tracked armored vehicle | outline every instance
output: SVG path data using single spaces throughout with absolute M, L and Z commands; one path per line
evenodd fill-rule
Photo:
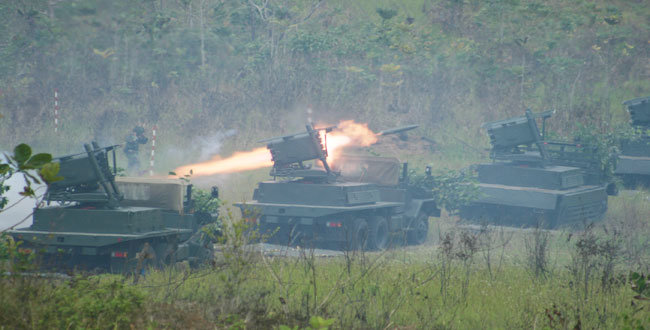
M 255 219 L 260 232 L 269 236 L 269 242 L 294 246 L 342 249 L 385 249 L 393 243 L 405 241 L 412 244 L 422 244 L 427 240 L 430 216 L 439 216 L 440 212 L 431 196 L 411 189 L 408 183 L 408 169 L 405 163 L 401 170 L 397 158 L 353 156 L 341 156 L 330 165 L 327 159 L 326 134 L 335 128 L 315 129 L 308 124 L 306 132 L 265 140 L 274 164 L 270 174 L 275 180 L 259 183 L 254 192 L 252 201 L 239 205 L 244 217 Z M 382 132 L 388 134 L 401 133 L 416 126 L 411 126 Z M 305 164 L 309 161 L 315 164 Z
M 540 134 L 537 123 L 538 118 L 542 119 L 544 132 L 546 119 L 552 115 L 553 110 L 535 114 L 527 110 L 524 116 L 483 124 L 489 135 L 492 146 L 491 155 L 493 163 L 479 164 L 477 167 L 480 198 L 460 210 L 461 217 L 475 221 L 514 226 L 542 226 L 552 228 L 565 224 L 599 219 L 606 213 L 608 193 L 615 194 L 615 186 L 608 183 L 599 170 L 599 165 L 593 156 L 591 147 L 576 144 L 544 141 L 544 134 Z
M 640 136 L 636 139 L 623 141 L 621 147 L 621 155 L 619 155 L 617 167 L 615 173 L 621 177 L 625 185 L 629 187 L 643 186 L 650 187 L 650 134 L 648 133 L 650 129 L 650 96 L 647 97 L 634 99 L 623 102 L 627 108 L 631 118 L 631 125 L 641 132 Z
M 185 185 L 180 180 L 115 177 L 109 166 L 109 157 L 112 153 L 113 166 L 115 170 L 115 146 L 102 148 L 94 143 L 85 145 L 85 153 L 62 157 L 54 160 L 60 164 L 59 176 L 64 179 L 48 185 L 44 200 L 48 205 L 34 208 L 33 223 L 30 227 L 11 230 L 7 232 L 16 240 L 22 241 L 21 250 L 37 254 L 40 268 L 56 271 L 67 271 L 72 269 L 109 271 L 116 273 L 129 272 L 148 265 L 156 266 L 175 261 L 187 260 L 194 263 L 210 256 L 211 247 L 199 238 L 197 232 L 202 225 L 213 221 L 216 214 L 192 213 L 191 185 Z

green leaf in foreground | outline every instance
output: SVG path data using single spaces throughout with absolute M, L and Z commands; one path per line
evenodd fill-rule
M 13 155 L 14 160 L 20 164 L 22 164 L 28 160 L 31 155 L 32 151 L 30 146 L 26 144 L 22 143 L 23 144 L 20 144 L 14 148 L 14 157 Z
M 33 156 L 28 160 L 26 164 L 33 167 L 34 168 L 39 168 L 44 165 L 51 162 L 52 158 L 51 154 L 45 153 L 40 153 Z
M 9 172 L 10 171 L 10 167 L 9 164 L 0 164 L 0 175 L 3 175 Z
M 47 163 L 42 166 L 39 172 L 40 177 L 47 183 L 50 183 L 63 180 L 63 177 L 57 175 L 59 171 L 60 167 L 60 163 L 56 162 L 52 163 Z

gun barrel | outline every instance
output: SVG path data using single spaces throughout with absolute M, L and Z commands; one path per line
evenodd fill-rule
M 392 134 L 396 134 L 404 132 L 417 128 L 420 125 L 409 125 L 405 126 L 391 129 L 384 130 L 379 132 L 377 135 L 380 136 Z
M 322 128 L 308 128 L 308 132 L 302 132 L 276 137 L 259 140 L 256 142 L 261 143 L 269 144 L 272 143 L 276 143 L 292 139 L 302 138 L 308 136 L 309 136 L 309 131 L 310 129 L 316 131 L 325 131 L 327 134 L 338 127 L 335 125 L 331 126 Z

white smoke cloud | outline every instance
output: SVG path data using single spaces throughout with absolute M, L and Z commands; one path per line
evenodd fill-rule
M 199 161 L 204 161 L 210 159 L 214 156 L 218 154 L 222 146 L 225 139 L 230 137 L 236 134 L 236 129 L 232 129 L 225 131 L 219 131 L 214 134 L 210 136 L 202 137 L 196 137 L 194 145 L 198 146 L 200 153 L 200 157 Z

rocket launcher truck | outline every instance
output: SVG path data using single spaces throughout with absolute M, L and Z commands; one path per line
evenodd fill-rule
M 421 244 L 426 242 L 429 229 L 429 217 L 441 215 L 431 195 L 419 193 L 408 184 L 408 164 L 401 164 L 397 158 L 341 155 L 331 165 L 328 161 L 327 134 L 337 127 L 317 129 L 307 124 L 305 132 L 263 140 L 272 155 L 273 165 L 270 174 L 274 180 L 260 182 L 254 191 L 252 200 L 238 205 L 242 211 L 243 217 L 253 220 L 261 234 L 268 236 L 271 243 L 305 247 L 323 247 L 346 250 L 382 250 L 395 243 Z M 378 135 L 401 134 L 418 126 L 413 125 L 384 131 Z
M 616 194 L 615 185 L 607 181 L 600 168 L 600 164 L 591 147 L 579 144 L 545 141 L 546 121 L 555 111 L 549 111 L 534 113 L 527 109 L 525 115 L 498 121 L 485 123 L 483 127 L 487 130 L 492 147 L 490 155 L 492 162 L 476 165 L 480 197 L 460 210 L 461 217 L 475 221 L 516 226 L 542 226 L 552 228 L 565 224 L 601 219 L 606 212 L 608 195 Z M 542 132 L 540 133 L 537 123 L 538 118 L 542 120 Z
M 73 269 L 90 270 L 98 269 L 118 273 L 134 271 L 147 265 L 158 266 L 176 261 L 188 260 L 193 264 L 210 257 L 212 249 L 209 242 L 201 238 L 199 230 L 203 225 L 214 221 L 217 215 L 193 211 L 192 186 L 179 180 L 165 179 L 116 177 L 116 168 L 115 146 L 100 148 L 95 142 L 84 146 L 86 152 L 54 159 L 60 164 L 59 176 L 64 178 L 48 185 L 43 201 L 48 204 L 34 208 L 32 226 L 7 231 L 15 240 L 24 242 L 20 245 L 23 252 L 35 253 L 40 267 L 47 270 L 66 271 Z M 108 165 L 110 157 L 113 161 L 112 168 Z M 213 198 L 219 197 L 215 192 Z

